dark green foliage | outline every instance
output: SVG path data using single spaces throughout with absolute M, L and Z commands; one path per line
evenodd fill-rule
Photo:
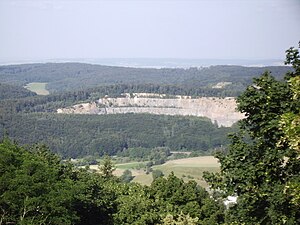
M 0 219 L 1 223 L 10 224 L 83 224 L 109 224 L 113 221 L 111 216 L 114 210 L 114 205 L 115 193 L 111 187 L 110 181 L 103 180 L 101 176 L 82 170 L 77 172 L 69 163 L 61 164 L 59 158 L 51 153 L 43 146 L 36 146 L 27 150 L 11 143 L 10 141 L 6 140 L 0 144 Z
M 71 224 L 78 220 L 78 218 L 74 210 L 72 210 L 72 202 L 74 186 L 72 180 L 68 178 L 69 170 L 66 166 L 59 164 L 59 159 L 50 153 L 42 147 L 35 148 L 33 154 L 15 145 L 6 140 L 0 144 L 0 185 L 1 183 L 0 194 L 1 222 L 6 224 L 18 222 L 20 224 L 39 224 L 43 223 L 54 224 Z
M 166 160 L 167 162 L 167 157 L 171 155 L 170 150 L 170 148 L 166 147 L 161 147 L 151 148 L 153 149 L 139 147 L 137 148 L 131 148 L 125 149 L 117 154 L 120 157 L 126 157 L 130 159 L 132 161 L 151 161 L 153 165 L 154 164 L 156 165 L 163 164 Z
M 150 187 L 143 186 L 133 183 L 119 183 L 117 179 L 110 179 L 104 178 L 99 174 L 77 169 L 67 162 L 61 163 L 59 158 L 48 151 L 45 146 L 39 145 L 25 149 L 5 139 L 0 145 L 0 224 L 66 224 L 89 225 L 101 224 L 105 225 L 116 224 L 159 224 L 168 215 L 178 215 L 182 212 L 199 218 L 199 224 L 218 224 L 223 221 L 222 204 L 214 201 L 203 188 L 198 187 L 195 182 L 186 183 L 172 174 L 167 178 L 157 178 Z
M 206 174 L 206 178 L 214 189 L 221 189 L 226 195 L 238 194 L 238 203 L 234 206 L 230 208 L 227 214 L 227 222 L 250 224 L 300 224 L 300 210 L 299 205 L 293 203 L 293 195 L 288 193 L 289 185 L 300 179 L 300 168 L 299 153 L 290 147 L 285 143 L 281 143 L 284 134 L 280 126 L 282 116 L 288 113 L 299 114 L 300 106 L 300 102 L 292 100 L 293 93 L 287 81 L 291 77 L 299 76 L 299 69 L 296 65 L 295 72 L 288 74 L 284 81 L 278 81 L 268 73 L 264 73 L 261 77 L 254 79 L 253 85 L 249 86 L 245 92 L 238 99 L 238 108 L 241 112 L 245 113 L 247 117 L 240 122 L 240 132 L 231 137 L 231 144 L 226 154 L 217 154 L 221 164 L 221 174 Z M 292 62 L 298 62 L 299 58 L 299 54 L 294 54 L 298 59 L 287 58 Z M 291 54 L 287 57 L 293 57 Z M 245 138 L 246 135 L 251 138 Z
M 128 148 L 135 148 L 140 147 L 144 148 L 167 147 L 173 150 L 187 149 L 202 152 L 207 152 L 211 149 L 227 144 L 226 133 L 231 132 L 232 128 L 217 127 L 205 118 L 190 117 L 170 116 L 163 116 L 142 114 L 96 115 L 68 115 L 44 113 L 18 114 L 5 114 L 2 117 L 0 125 L 0 135 L 3 135 L 4 129 L 9 137 L 17 141 L 21 144 L 31 144 L 39 142 L 45 143 L 55 152 L 64 157 L 70 157 L 75 158 L 90 155 L 101 156 L 105 154 L 113 155 Z M 154 150 L 148 155 L 149 160 L 157 161 L 169 154 L 164 151 L 168 148 L 161 148 L 162 151 Z M 125 157 L 129 150 L 125 150 Z
M 164 176 L 163 172 L 160 170 L 153 170 L 152 172 L 152 176 L 153 180 L 158 179 L 156 178 L 163 177 Z
M 184 183 L 182 179 L 177 178 L 172 172 L 167 178 L 160 177 L 154 180 L 150 187 L 150 197 L 154 199 L 157 202 L 161 202 L 158 206 L 162 212 L 169 213 L 173 215 L 177 215 L 181 213 L 188 214 L 193 218 L 198 217 L 201 222 L 198 224 L 219 224 L 223 222 L 223 213 L 224 207 L 222 202 L 217 202 L 211 198 L 205 190 L 197 185 L 195 181 L 189 181 L 188 183 Z M 211 223 L 207 223 L 208 220 Z
M 115 170 L 115 166 L 111 159 L 108 155 L 105 155 L 103 161 L 99 167 L 100 173 L 101 171 L 101 176 L 105 179 L 111 179 L 113 177 L 113 173 Z
M 222 224 L 224 217 L 223 211 L 224 209 L 222 203 L 214 201 L 203 188 L 198 187 L 195 182 L 184 183 L 183 180 L 178 178 L 172 174 L 165 178 L 161 177 L 156 179 L 155 180 L 150 187 L 142 187 L 138 184 L 132 183 L 122 189 L 122 192 L 117 199 L 118 211 L 113 215 L 115 224 L 159 224 L 168 215 L 178 215 L 181 213 L 188 214 L 193 218 L 197 217 L 199 220 L 199 224 Z
M 157 203 L 152 200 L 149 196 L 149 192 L 147 188 L 141 186 L 141 185 L 135 183 L 131 183 L 121 187 L 119 195 L 116 200 L 117 204 L 117 210 L 115 214 L 113 214 L 114 224 L 122 225 L 129 224 L 137 225 L 139 224 L 148 225 L 157 224 L 161 220 L 160 215 L 161 213 L 157 207 Z
M 115 200 L 118 193 L 116 189 L 118 184 L 114 180 L 110 179 L 104 179 L 98 174 L 88 172 L 83 170 L 77 172 L 75 177 L 76 183 L 76 190 L 73 202 L 73 207 L 76 213 L 80 219 L 76 224 L 83 225 L 88 225 L 101 224 L 106 225 L 113 224 L 113 220 L 112 215 L 116 209 L 116 204 Z
M 125 170 L 122 175 L 121 177 L 120 175 L 120 180 L 123 182 L 128 183 L 135 177 L 131 174 L 133 173 L 129 170 Z
M 28 90 L 22 87 L 18 86 L 1 83 L 0 84 L 0 101 L 6 99 L 16 99 L 28 97 L 37 95 L 35 93 Z

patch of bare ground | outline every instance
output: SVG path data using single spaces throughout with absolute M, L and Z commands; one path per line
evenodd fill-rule
M 168 161 L 163 165 L 167 166 L 170 165 L 174 165 L 190 167 L 196 166 L 197 167 L 218 167 L 220 166 L 218 161 L 219 160 L 212 156 L 202 156 L 200 157 L 195 157 L 189 158 L 179 159 Z

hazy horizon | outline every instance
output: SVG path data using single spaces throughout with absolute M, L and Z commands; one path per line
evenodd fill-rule
M 166 58 L 99 58 L 81 59 L 77 59 L 45 59 L 35 60 L 31 59 L 13 61 L 7 60 L 0 60 L 0 66 L 11 65 L 29 64 L 38 63 L 82 63 L 98 65 L 111 66 L 131 67 L 140 68 L 180 68 L 201 67 L 205 67 L 219 65 L 232 65 L 252 67 L 277 66 L 284 66 L 284 59 L 270 59 L 258 60 L 236 59 L 200 59 Z

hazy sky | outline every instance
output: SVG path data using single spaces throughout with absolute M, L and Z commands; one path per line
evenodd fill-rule
M 88 58 L 136 58 L 140 57 L 163 58 L 260 59 L 283 59 L 287 48 L 297 45 L 300 38 L 300 0 L 177 0 L 142 0 L 136 1 L 122 0 L 94 0 L 0 0 L 0 59 L 18 60 L 23 59 Z

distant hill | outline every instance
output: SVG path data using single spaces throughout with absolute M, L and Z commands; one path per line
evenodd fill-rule
M 178 68 L 162 69 L 138 68 L 105 66 L 79 63 L 46 63 L 44 64 L 30 64 L 18 65 L 0 66 L 0 82 L 22 86 L 32 82 L 40 82 L 47 83 L 47 89 L 51 93 L 58 92 L 71 91 L 104 85 L 121 84 L 146 84 L 175 85 L 184 88 L 204 87 L 209 89 L 221 82 L 230 82 L 231 84 L 225 87 L 231 91 L 243 90 L 247 85 L 251 83 L 253 77 L 258 76 L 267 70 L 271 71 L 276 78 L 282 78 L 285 73 L 292 68 L 283 66 L 261 67 L 225 66 L 213 66 L 206 68 L 196 68 L 182 69 Z

